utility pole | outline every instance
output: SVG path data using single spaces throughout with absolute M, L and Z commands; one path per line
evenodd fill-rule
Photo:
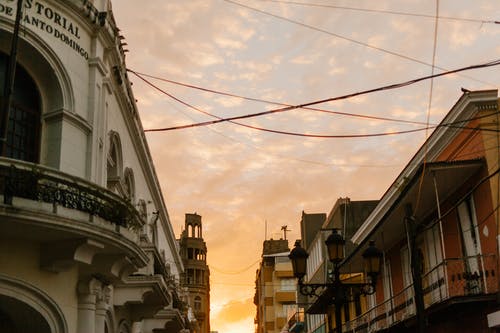
M 7 132 L 11 102 L 14 85 L 15 76 L 17 59 L 17 54 L 19 34 L 20 25 L 22 14 L 23 0 L 17 0 L 17 8 L 15 21 L 13 34 L 11 44 L 11 49 L 6 66 L 4 86 L 3 89 L 3 95 L 1 99 L 1 111 L 2 113 L 0 119 L 0 155 L 5 155 L 5 146 L 7 139 Z
M 418 248 L 416 240 L 418 232 L 417 223 L 413 214 L 411 203 L 405 205 L 405 220 L 408 230 L 410 246 L 410 257 L 411 259 L 410 264 L 413 281 L 414 297 L 416 309 L 417 327 L 417 333 L 424 333 L 426 326 L 425 309 L 422 284 L 422 278 L 423 258 Z

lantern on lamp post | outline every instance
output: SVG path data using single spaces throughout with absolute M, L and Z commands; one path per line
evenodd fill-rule
M 370 241 L 368 247 L 362 254 L 364 265 L 365 275 L 369 277 L 369 281 L 362 283 L 343 283 L 340 278 L 339 264 L 344 260 L 344 255 L 345 239 L 339 234 L 337 229 L 333 229 L 331 233 L 325 242 L 329 260 L 333 265 L 333 279 L 329 283 L 317 284 L 305 284 L 303 280 L 307 272 L 307 259 L 309 255 L 306 250 L 301 247 L 300 241 L 296 241 L 294 249 L 290 252 L 289 257 L 291 261 L 294 275 L 298 280 L 300 293 L 306 296 L 311 296 L 319 297 L 321 293 L 317 294 L 317 290 L 330 289 L 334 296 L 330 303 L 335 305 L 335 319 L 338 333 L 342 333 L 341 310 L 342 306 L 351 300 L 345 295 L 358 294 L 362 294 L 366 295 L 375 293 L 376 281 L 381 268 L 382 252 L 375 247 L 374 241 Z

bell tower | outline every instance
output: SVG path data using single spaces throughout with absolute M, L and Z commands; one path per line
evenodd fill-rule
M 209 320 L 210 312 L 210 292 L 209 277 L 210 273 L 206 259 L 207 249 L 205 241 L 203 240 L 201 216 L 195 213 L 190 215 L 185 213 L 185 226 L 180 239 L 180 253 L 184 266 L 184 273 L 181 278 L 181 286 L 188 291 L 189 297 L 189 303 L 196 321 L 193 328 L 196 333 L 210 333 L 210 324 Z

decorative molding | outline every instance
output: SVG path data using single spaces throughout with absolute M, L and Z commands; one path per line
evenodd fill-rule
M 95 278 L 91 277 L 92 278 L 84 279 L 79 281 L 77 287 L 77 291 L 79 295 L 94 295 L 96 296 L 100 294 L 102 289 L 102 282 L 100 281 Z
M 70 112 L 64 109 L 61 109 L 49 112 L 42 115 L 44 121 L 48 123 L 61 121 L 65 121 L 73 125 L 79 129 L 87 135 L 88 135 L 92 132 L 93 128 L 91 124 L 87 122 L 84 118 L 79 115 L 75 113 Z
M 52 333 L 68 333 L 68 328 L 64 314 L 57 304 L 50 296 L 40 289 L 24 281 L 0 274 L 0 295 L 10 297 L 28 305 L 40 314 L 46 321 L 50 328 Z
M 90 239 L 74 239 L 76 240 L 59 241 L 42 244 L 41 249 L 41 258 L 40 260 L 42 269 L 57 273 L 68 270 L 76 263 L 92 264 L 92 260 L 95 255 L 104 248 L 104 244 L 98 242 Z
M 99 71 L 102 76 L 104 76 L 108 74 L 108 70 L 107 70 L 106 66 L 103 61 L 100 57 L 92 57 L 94 58 L 90 58 L 88 61 L 90 67 L 96 67 Z
M 158 311 L 172 303 L 172 297 L 168 291 L 164 279 L 158 275 L 153 275 L 151 276 L 129 276 L 123 283 L 116 285 L 114 291 L 113 304 L 116 306 L 125 306 L 128 304 L 141 304 L 141 307 L 136 307 L 134 317 L 141 318 L 152 318 Z

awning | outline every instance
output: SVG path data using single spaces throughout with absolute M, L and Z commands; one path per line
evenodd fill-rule
M 436 213 L 438 206 L 436 196 L 436 190 L 440 205 L 444 202 L 484 167 L 485 163 L 483 159 L 476 159 L 472 160 L 432 162 L 420 167 L 411 179 L 406 179 L 398 187 L 399 194 L 390 204 L 384 203 L 388 207 L 378 207 L 374 208 L 385 212 L 380 219 L 372 222 L 373 226 L 368 236 L 363 239 L 361 243 L 341 265 L 341 272 L 361 272 L 363 268 L 361 254 L 367 248 L 369 240 L 375 240 L 376 246 L 381 250 L 390 248 L 405 237 L 406 232 L 404 223 L 406 203 L 411 203 L 417 221 L 422 221 Z M 422 178 L 422 170 L 426 172 Z M 416 207 L 418 200 L 418 209 Z

